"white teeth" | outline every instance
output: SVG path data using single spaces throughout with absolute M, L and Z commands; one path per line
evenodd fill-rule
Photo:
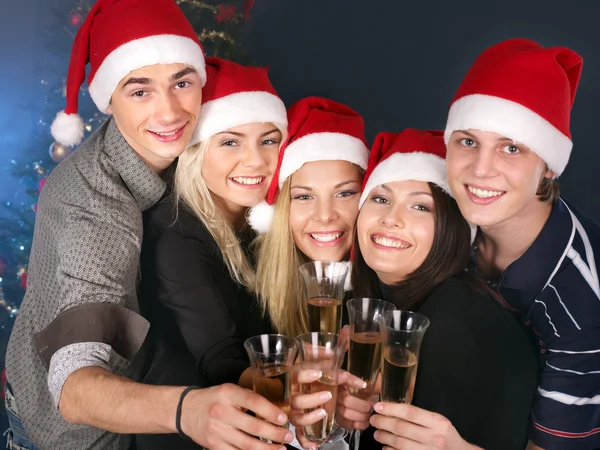
M 167 133 L 154 132 L 156 133 L 154 134 L 157 134 L 161 136 L 171 136 L 177 133 L 180 130 L 175 130 L 175 131 Z
M 409 247 L 410 246 L 399 241 L 387 238 L 377 235 L 373 236 L 372 235 L 372 240 L 379 245 L 386 247 L 397 248 L 399 248 L 404 249 Z
M 331 234 L 310 234 L 311 237 L 316 240 L 320 242 L 330 242 L 335 240 L 339 238 L 342 234 L 343 233 L 335 233 Z
M 483 189 L 474 188 L 470 186 L 466 186 L 470 192 L 478 197 L 483 198 L 489 198 L 498 196 L 503 194 L 503 192 L 501 191 L 481 190 Z
M 264 179 L 264 177 L 257 177 L 253 178 L 247 177 L 233 177 L 232 179 L 236 182 L 240 184 L 251 185 L 255 185 L 261 183 Z

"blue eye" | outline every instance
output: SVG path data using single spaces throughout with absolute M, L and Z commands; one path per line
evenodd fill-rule
M 263 140 L 261 144 L 264 145 L 275 145 L 280 143 L 277 140 L 273 139 L 265 139 L 267 140 Z
M 459 143 L 464 146 L 467 147 L 472 148 L 476 146 L 476 144 L 474 140 L 470 138 L 462 138 L 464 139 L 460 139 Z
M 231 147 L 237 145 L 236 141 L 232 140 L 226 140 L 221 143 L 221 146 L 229 146 Z

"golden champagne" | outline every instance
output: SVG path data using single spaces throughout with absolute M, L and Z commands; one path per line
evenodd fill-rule
M 414 391 L 418 361 L 415 354 L 402 347 L 388 347 L 384 349 L 382 375 L 382 401 L 400 403 L 411 403 Z
M 309 331 L 312 332 L 320 332 L 339 333 L 341 328 L 342 314 L 342 301 L 338 299 L 329 297 L 315 297 L 308 300 L 308 309 Z
M 327 440 L 332 430 L 334 423 L 336 408 L 337 388 L 337 384 L 335 380 L 329 377 L 323 376 L 318 381 L 301 385 L 302 394 L 307 394 L 326 391 L 331 392 L 332 398 L 318 408 L 324 409 L 326 413 L 325 417 L 314 424 L 303 427 L 304 434 L 310 441 L 320 444 Z M 305 412 L 310 412 L 317 408 L 313 408 Z
M 289 416 L 291 409 L 291 367 L 278 365 L 266 365 L 259 369 L 254 369 L 253 380 L 253 385 L 254 391 L 265 398 L 285 412 Z M 284 426 L 288 427 L 289 423 Z
M 348 371 L 366 382 L 367 386 L 362 389 L 353 388 L 349 387 L 349 393 L 354 396 L 365 399 L 367 399 L 372 396 L 375 386 L 377 375 L 381 365 L 381 349 L 382 341 L 380 332 L 364 332 L 356 333 L 351 337 L 348 358 Z

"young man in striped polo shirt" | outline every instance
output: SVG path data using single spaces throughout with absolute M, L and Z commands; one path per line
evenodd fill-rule
M 465 218 L 479 227 L 474 249 L 475 269 L 500 296 L 501 300 L 531 332 L 540 350 L 541 366 L 540 384 L 534 402 L 529 449 L 600 449 L 600 287 L 597 266 L 600 262 L 600 226 L 559 196 L 556 179 L 566 167 L 572 147 L 569 126 L 571 110 L 582 68 L 582 58 L 572 50 L 563 47 L 545 48 L 528 39 L 512 39 L 489 48 L 475 62 L 463 81 L 452 103 L 445 133 L 449 184 Z

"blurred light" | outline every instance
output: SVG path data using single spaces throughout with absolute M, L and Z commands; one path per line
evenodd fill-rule
M 24 250 L 24 246 L 21 245 L 19 248 L 21 249 L 19 250 Z

